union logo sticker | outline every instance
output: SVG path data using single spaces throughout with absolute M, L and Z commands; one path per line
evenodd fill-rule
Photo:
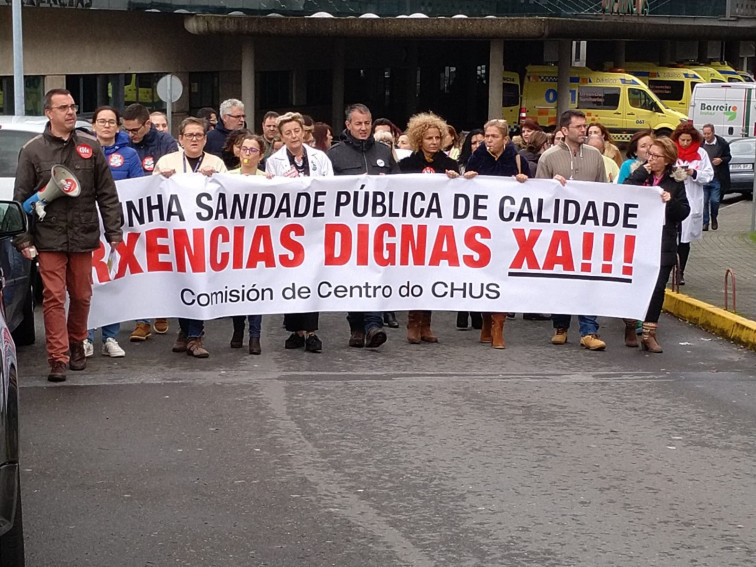
M 143 160 L 142 165 L 143 169 L 148 172 L 154 171 L 155 161 L 153 156 L 146 156 Z
M 83 159 L 88 159 L 92 157 L 93 153 L 91 146 L 84 144 L 80 144 L 75 147 L 77 152 Z
M 109 159 L 109 163 L 110 167 L 114 167 L 116 168 L 122 166 L 124 163 L 124 159 L 122 155 L 118 153 L 114 153 L 110 155 Z

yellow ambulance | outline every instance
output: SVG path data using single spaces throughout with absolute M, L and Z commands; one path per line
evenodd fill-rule
M 627 142 L 638 130 L 651 129 L 660 134 L 668 134 L 682 122 L 688 121 L 686 115 L 666 107 L 639 78 L 625 73 L 593 71 L 587 68 L 572 67 L 570 71 L 570 108 L 575 108 L 585 112 L 588 123 L 599 122 L 609 130 L 616 142 Z M 524 80 L 520 119 L 532 118 L 542 126 L 552 128 L 557 126 L 557 66 L 528 66 Z
M 740 73 L 727 64 L 727 62 L 712 62 L 708 65 L 717 71 L 729 82 L 745 82 L 743 78 Z
M 687 114 L 690 106 L 691 97 L 696 84 L 704 82 L 703 78 L 694 71 L 680 67 L 666 67 L 644 62 L 627 62 L 623 67 L 628 73 L 641 79 L 649 88 L 668 108 Z
M 520 92 L 520 78 L 518 73 L 504 70 L 502 78 L 502 118 L 506 120 L 511 130 L 517 126 L 520 107 L 521 90 Z
M 687 65 L 687 68 L 691 69 L 700 75 L 704 80 L 704 82 L 711 83 L 723 83 L 728 82 L 726 78 L 718 71 L 712 67 L 703 65 Z

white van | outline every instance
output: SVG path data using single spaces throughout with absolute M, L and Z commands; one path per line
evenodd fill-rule
M 696 85 L 691 100 L 689 116 L 695 127 L 700 130 L 704 124 L 713 124 L 716 133 L 727 139 L 739 138 L 749 136 L 756 136 L 756 83 L 704 83 Z

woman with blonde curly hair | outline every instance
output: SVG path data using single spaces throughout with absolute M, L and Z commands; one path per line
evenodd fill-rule
M 399 166 L 402 173 L 444 173 L 450 178 L 459 177 L 459 164 L 443 152 L 442 145 L 444 138 L 448 132 L 448 126 L 443 119 L 432 113 L 420 113 L 411 117 L 405 133 L 408 137 L 413 153 L 399 162 Z M 430 329 L 432 311 L 408 311 L 407 339 L 410 344 L 418 344 L 422 342 L 437 343 L 438 339 Z

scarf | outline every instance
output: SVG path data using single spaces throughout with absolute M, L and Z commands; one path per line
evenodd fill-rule
M 682 161 L 691 162 L 699 160 L 700 156 L 698 155 L 698 151 L 700 147 L 700 142 L 692 142 L 691 145 L 686 148 L 682 148 L 679 143 L 675 141 L 678 151 L 678 158 Z

